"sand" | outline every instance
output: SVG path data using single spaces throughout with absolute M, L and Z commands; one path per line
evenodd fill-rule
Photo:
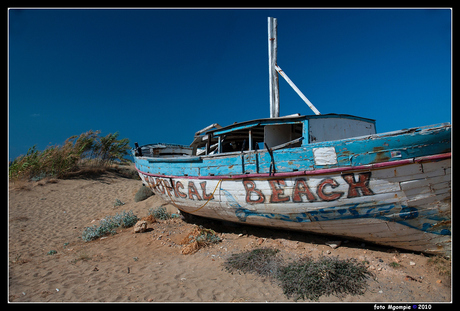
M 293 260 L 306 255 L 316 257 L 322 254 L 344 258 L 352 257 L 367 262 L 376 277 L 367 281 L 369 286 L 364 295 L 340 298 L 333 296 L 321 297 L 319 302 L 451 302 L 451 277 L 439 273 L 440 264 L 430 264 L 430 256 L 365 244 L 361 242 L 316 235 L 223 223 L 219 221 L 198 220 L 198 223 L 217 232 L 223 241 L 203 248 L 191 255 L 183 255 L 179 243 L 196 225 L 178 218 L 149 224 L 147 232 L 134 234 L 132 228 L 119 229 L 117 234 L 89 242 L 82 241 L 81 236 L 84 228 L 98 223 L 104 216 L 131 210 L 140 217 L 147 216 L 148 208 L 164 206 L 172 213 L 176 209 L 156 196 L 134 203 L 134 195 L 141 185 L 141 181 L 124 178 L 110 173 L 95 177 L 33 182 L 20 185 L 10 183 L 9 196 L 9 302 L 16 302 L 294 302 L 284 296 L 281 288 L 269 279 L 251 274 L 230 274 L 223 267 L 223 263 L 230 254 L 259 247 L 275 247 L 281 250 L 283 257 Z M 325 244 L 331 240 L 341 240 L 343 244 L 334 249 Z M 117 207 L 112 206 L 117 198 L 127 204 Z M 392 261 L 401 265 L 395 268 L 391 266 Z M 56 254 L 47 254 L 54 249 Z

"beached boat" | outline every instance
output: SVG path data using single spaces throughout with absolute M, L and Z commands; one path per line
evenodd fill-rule
M 133 150 L 136 168 L 144 184 L 185 213 L 240 223 L 312 232 L 368 241 L 379 244 L 416 251 L 449 255 L 451 250 L 451 124 L 447 123 L 376 134 L 375 120 L 343 114 L 320 114 L 314 107 L 315 115 L 293 115 L 280 117 L 276 114 L 277 104 L 274 95 L 271 117 L 232 124 L 225 127 L 213 124 L 196 133 L 190 146 L 166 144 L 137 145 Z M 285 75 L 275 63 L 274 70 Z M 276 89 L 276 80 L 271 84 Z

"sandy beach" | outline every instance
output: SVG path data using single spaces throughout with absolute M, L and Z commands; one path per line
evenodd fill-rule
M 440 273 L 441 269 L 449 268 L 450 261 L 438 262 L 431 256 L 387 248 L 344 239 L 339 247 L 334 249 L 325 244 L 331 240 L 340 240 L 340 238 L 238 225 L 208 220 L 199 220 L 200 224 L 215 231 L 223 241 L 203 248 L 194 254 L 182 255 L 180 242 L 196 225 L 178 218 L 150 223 L 146 233 L 134 233 L 132 228 L 118 229 L 116 234 L 85 243 L 81 238 L 84 228 L 97 224 L 104 217 L 131 210 L 140 218 L 148 215 L 149 208 L 165 206 L 169 212 L 176 212 L 175 207 L 167 204 L 156 195 L 140 202 L 134 202 L 134 195 L 142 184 L 140 180 L 128 179 L 113 173 L 98 176 L 60 180 L 43 180 L 20 185 L 9 183 L 9 302 L 16 302 L 295 302 L 285 296 L 281 288 L 270 280 L 253 274 L 232 274 L 223 269 L 223 263 L 231 254 L 260 247 L 274 247 L 279 249 L 284 257 L 293 260 L 305 256 L 317 257 L 322 254 L 366 261 L 376 278 L 368 279 L 369 286 L 364 295 L 340 298 L 333 296 L 321 296 L 319 302 L 451 302 L 451 277 L 445 273 Z M 126 204 L 114 208 L 117 199 Z

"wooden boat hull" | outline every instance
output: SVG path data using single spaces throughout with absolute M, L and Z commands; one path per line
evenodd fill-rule
M 138 169 L 141 178 L 152 190 L 184 212 L 200 216 L 247 224 L 296 230 L 347 237 L 399 248 L 435 254 L 450 255 L 451 247 L 451 153 L 434 155 L 352 167 L 340 167 L 318 170 L 270 174 L 251 174 L 236 176 L 168 176 L 149 173 Z

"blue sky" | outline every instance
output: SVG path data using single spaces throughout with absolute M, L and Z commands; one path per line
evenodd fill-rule
M 278 18 L 278 64 L 316 107 L 322 113 L 345 113 L 377 120 L 377 131 L 381 132 L 451 121 L 451 9 L 135 9 L 9 9 L 9 160 L 26 153 L 33 144 L 42 150 L 49 145 L 62 144 L 67 137 L 91 130 L 101 130 L 103 135 L 119 131 L 120 135 L 140 144 L 159 142 L 190 144 L 197 130 L 216 122 L 223 126 L 236 122 L 269 117 L 269 101 L 267 16 Z M 280 116 L 294 113 L 314 114 L 280 76 Z

